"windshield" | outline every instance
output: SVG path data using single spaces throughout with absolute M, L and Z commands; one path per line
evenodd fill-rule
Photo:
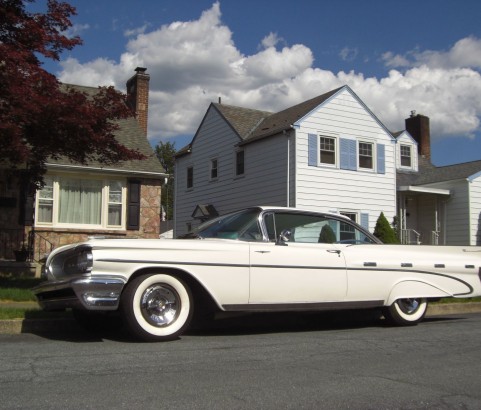
M 200 238 L 210 238 L 231 239 L 247 241 L 262 241 L 263 237 L 258 222 L 258 216 L 260 211 L 257 209 L 249 209 L 242 211 L 222 216 L 208 221 L 202 224 L 190 233 L 184 236 L 184 238 L 191 238 L 195 237 Z

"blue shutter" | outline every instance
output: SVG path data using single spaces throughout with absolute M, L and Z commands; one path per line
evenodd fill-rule
M 355 170 L 357 169 L 357 144 L 355 140 L 351 140 L 342 138 L 340 140 L 340 169 Z
M 361 213 L 360 216 L 360 225 L 367 230 L 369 229 L 369 214 L 367 213 Z
M 318 164 L 318 154 L 317 156 L 318 148 L 318 136 L 315 134 L 308 134 L 308 165 L 311 166 L 317 166 Z
M 383 144 L 377 144 L 377 172 L 380 174 L 385 174 L 385 145 Z

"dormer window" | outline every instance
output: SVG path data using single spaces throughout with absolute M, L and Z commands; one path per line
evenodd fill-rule
M 404 167 L 409 167 L 409 169 L 412 165 L 412 161 L 411 146 L 407 145 L 401 145 L 400 148 L 401 166 Z

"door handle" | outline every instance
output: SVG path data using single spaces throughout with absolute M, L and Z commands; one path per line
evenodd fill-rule
M 328 253 L 336 253 L 340 256 L 341 251 L 339 250 L 327 250 Z

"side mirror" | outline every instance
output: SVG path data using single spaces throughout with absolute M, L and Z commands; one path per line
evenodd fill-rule
M 286 246 L 287 246 L 287 243 L 291 240 L 292 234 L 291 230 L 287 229 L 284 229 L 278 237 L 278 239 L 276 243 L 277 245 Z

